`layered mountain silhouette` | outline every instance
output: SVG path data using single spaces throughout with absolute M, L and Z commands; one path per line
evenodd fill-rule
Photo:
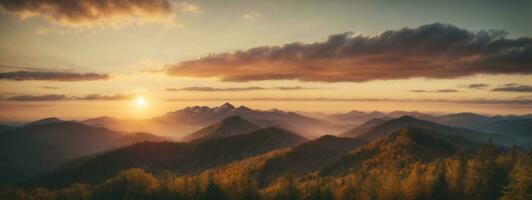
M 368 128 L 367 126 L 350 130 L 343 134 L 347 136 L 353 135 L 357 138 L 364 139 L 369 141 L 385 137 L 403 128 L 418 128 L 438 132 L 444 134 L 461 136 L 470 140 L 482 143 L 488 143 L 490 140 L 498 144 L 508 146 L 515 144 L 515 142 L 510 138 L 502 135 L 494 134 L 488 134 L 468 129 L 448 126 L 424 120 L 417 119 L 410 116 L 403 116 L 398 118 L 393 119 L 379 123 L 369 123 L 375 126 Z M 361 133 L 357 131 L 362 130 Z
M 3 183 L 13 182 L 54 168 L 66 161 L 75 158 L 143 141 L 158 141 L 167 140 L 165 138 L 146 133 L 128 133 L 112 131 L 107 129 L 88 126 L 80 123 L 65 121 L 60 120 L 56 118 L 48 118 L 0 132 L 0 167 L 3 172 L 0 179 Z
M 249 133 L 256 130 L 260 129 L 260 127 L 238 116 L 231 116 L 216 123 L 201 129 L 185 137 L 181 140 L 186 141 L 203 140 L 215 138 L 224 137 Z
M 94 118 L 82 121 L 82 123 L 95 126 L 104 127 L 115 130 L 130 131 L 145 131 L 152 132 L 175 138 L 181 138 L 194 132 L 201 128 L 215 123 L 232 116 L 239 116 L 253 123 L 262 127 L 274 126 L 303 134 L 307 137 L 312 138 L 318 137 L 327 133 L 335 133 L 345 128 L 326 121 L 309 117 L 293 112 L 287 112 L 275 109 L 265 111 L 261 110 L 256 110 L 243 106 L 236 107 L 228 103 L 217 107 L 199 106 L 190 106 L 183 109 L 167 113 L 150 119 L 142 120 L 123 120 L 105 117 Z
M 200 106 L 188 107 L 174 112 L 170 112 L 154 119 L 165 122 L 194 124 L 200 126 L 205 126 L 216 122 L 231 116 L 239 116 L 262 127 L 274 126 L 300 133 L 304 134 L 308 137 L 314 137 L 325 134 L 323 132 L 331 132 L 339 130 L 328 122 L 309 117 L 293 112 L 286 112 L 275 109 L 266 111 L 258 110 L 254 110 L 244 106 L 235 107 L 228 103 L 226 103 L 220 106 L 211 108 L 206 106 Z
M 36 184 L 65 185 L 76 182 L 98 182 L 115 174 L 119 171 L 131 168 L 140 168 L 154 172 L 159 172 L 168 170 L 180 175 L 195 173 L 207 169 L 226 164 L 232 161 L 239 160 L 258 155 L 277 149 L 295 146 L 306 141 L 306 139 L 286 130 L 273 127 L 269 127 L 254 131 L 249 133 L 188 143 L 160 142 L 146 142 L 136 144 L 94 156 L 83 161 L 76 165 L 61 169 L 52 173 L 30 181 L 28 184 Z
M 370 129 L 391 119 L 392 118 L 385 117 L 383 118 L 377 118 L 369 120 L 366 122 L 352 129 L 348 130 L 344 132 L 339 135 L 341 137 L 356 137 L 366 132 Z

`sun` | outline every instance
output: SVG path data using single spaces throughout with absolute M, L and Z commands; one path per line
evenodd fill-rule
M 140 96 L 141 97 L 137 97 L 135 100 L 135 106 L 141 108 L 139 107 L 144 107 L 146 104 L 144 97 Z

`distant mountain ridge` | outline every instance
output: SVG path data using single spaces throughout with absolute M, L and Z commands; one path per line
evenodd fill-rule
M 310 137 L 316 137 L 324 134 L 329 129 L 337 131 L 338 129 L 328 122 L 309 117 L 293 112 L 286 112 L 274 109 L 268 111 L 254 110 L 244 106 L 236 107 L 228 103 L 226 103 L 218 107 L 197 106 L 187 107 L 181 110 L 170 112 L 154 119 L 166 122 L 183 122 L 203 126 L 214 123 L 230 116 L 239 116 L 251 122 L 263 127 L 274 126 L 304 134 Z M 260 124 L 265 122 L 266 124 Z
M 354 149 L 340 158 L 335 162 L 323 167 L 319 172 L 324 175 L 330 175 L 346 173 L 352 168 L 363 167 L 361 168 L 377 165 L 399 165 L 402 163 L 407 163 L 413 161 L 419 161 L 426 162 L 455 154 L 455 152 L 472 150 L 478 147 L 480 144 L 459 136 L 443 134 L 438 132 L 417 128 L 408 127 L 410 128 L 401 128 L 386 136 L 373 141 L 369 144 L 360 148 Z
M 20 180 L 32 175 L 38 174 L 56 167 L 70 159 L 99 152 L 142 141 L 160 141 L 168 139 L 147 133 L 128 133 L 112 131 L 107 129 L 89 126 L 75 122 L 69 121 L 63 121 L 56 118 L 47 118 L 47 119 L 36 121 L 23 126 L 10 129 L 0 132 L 0 167 L 3 172 L 0 181 L 5 183 Z
M 429 130 L 438 132 L 449 135 L 456 135 L 478 142 L 482 143 L 486 143 L 490 141 L 491 138 L 493 142 L 498 144 L 506 146 L 512 146 L 515 142 L 510 138 L 502 135 L 492 134 L 487 134 L 467 129 L 455 127 L 452 127 L 424 120 L 417 119 L 413 117 L 409 116 L 403 116 L 401 117 L 385 121 L 368 128 L 366 126 L 365 131 L 356 134 L 356 138 L 364 139 L 369 141 L 388 136 L 400 129 L 405 128 L 417 128 Z M 349 135 L 350 131 L 349 131 L 344 135 Z
M 187 143 L 162 142 L 158 143 L 151 142 L 139 143 L 97 155 L 84 161 L 77 166 L 70 166 L 72 168 L 62 169 L 31 181 L 27 184 L 46 183 L 65 185 L 76 182 L 96 182 L 115 174 L 121 170 L 132 168 L 142 168 L 149 171 L 159 172 L 166 170 L 170 170 L 178 174 L 186 174 L 199 172 L 203 170 L 226 164 L 235 160 L 239 160 L 271 151 L 277 149 L 295 146 L 308 140 L 288 131 L 273 127 L 267 127 L 250 133 Z
M 203 140 L 221 137 L 225 137 L 234 135 L 238 135 L 248 133 L 260 129 L 260 127 L 238 116 L 230 116 L 214 124 L 210 125 L 184 137 L 182 140 L 184 141 Z

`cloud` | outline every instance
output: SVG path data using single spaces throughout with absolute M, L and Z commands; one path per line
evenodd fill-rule
M 47 89 L 52 90 L 59 89 L 59 87 L 49 86 L 40 86 L 42 87 L 38 87 L 42 89 Z
M 262 16 L 262 14 L 260 13 L 247 13 L 242 15 L 242 19 L 243 19 L 248 22 L 253 22 L 258 18 Z
M 450 93 L 459 92 L 458 90 L 452 89 L 441 89 L 437 90 L 410 90 L 410 92 L 419 93 Z
M 193 91 L 206 92 L 223 91 L 227 92 L 240 91 L 246 91 L 259 90 L 263 90 L 267 88 L 259 87 L 240 87 L 224 88 L 204 87 L 185 87 L 183 88 L 167 88 L 166 91 Z
M 204 87 L 194 87 L 174 88 L 168 88 L 164 90 L 169 91 L 186 91 L 207 92 L 219 92 L 217 91 L 224 92 L 234 92 L 243 91 L 264 90 L 295 90 L 316 89 L 321 89 L 319 88 L 310 88 L 298 86 L 288 87 L 277 87 L 269 88 L 253 86 L 254 87 L 234 87 L 224 88 Z
M 66 100 L 69 98 L 65 95 L 49 94 L 45 94 L 47 95 L 23 95 L 8 97 L 7 100 L 10 101 L 59 101 Z
M 96 94 L 90 94 L 83 96 L 69 96 L 62 94 L 56 94 L 34 95 L 19 95 L 11 96 L 4 99 L 11 101 L 54 101 L 77 100 L 89 100 L 87 101 L 96 100 L 106 101 L 123 100 L 127 100 L 134 99 L 137 95 L 137 93 L 132 93 L 128 94 L 116 94 L 112 95 Z
M 87 73 L 63 72 L 41 71 L 15 71 L 13 72 L 0 72 L 0 80 L 10 80 L 21 81 L 34 80 L 57 81 L 83 81 L 104 80 L 109 79 L 109 76 L 107 74 Z
M 198 14 L 202 12 L 202 11 L 199 6 L 196 5 L 188 2 L 182 2 L 180 5 L 182 11 L 188 13 Z
M 510 84 L 505 84 L 505 86 L 503 87 L 496 88 L 492 89 L 492 91 L 503 92 L 532 92 L 532 86 L 528 85 L 524 85 Z
M 74 0 L 3 0 L 0 3 L 0 8 L 4 11 L 15 15 L 22 19 L 33 17 L 42 17 L 52 22 L 63 26 L 74 27 L 92 28 L 99 27 L 106 27 L 108 26 L 118 28 L 133 24 L 152 23 L 165 23 L 169 24 L 173 23 L 174 17 L 173 5 L 167 0 Z
M 300 90 L 315 89 L 321 89 L 323 88 L 318 88 L 304 87 L 298 86 L 294 86 L 292 87 L 276 87 L 276 89 L 281 90 Z
M 135 94 L 120 94 L 110 95 L 94 94 L 90 94 L 82 97 L 74 97 L 71 99 L 80 100 L 125 100 L 132 99 L 137 95 Z
M 374 36 L 367 36 L 350 33 L 331 35 L 326 41 L 313 43 L 291 43 L 281 46 L 264 46 L 227 53 L 212 54 L 198 59 L 184 61 L 176 64 L 166 66 L 167 75 L 182 77 L 214 77 L 226 81 L 288 80 L 331 82 L 363 82 L 375 80 L 405 79 L 419 77 L 440 79 L 447 78 L 455 78 L 479 74 L 532 74 L 532 38 L 527 37 L 512 39 L 506 38 L 506 33 L 502 31 L 487 31 L 473 32 L 446 24 L 435 23 L 414 28 L 405 28 L 398 30 L 390 30 Z
M 481 83 L 474 83 L 472 84 L 471 84 L 463 86 L 464 87 L 472 89 L 483 89 L 489 86 L 489 84 Z

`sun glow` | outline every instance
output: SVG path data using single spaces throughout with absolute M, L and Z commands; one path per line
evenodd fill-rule
M 139 98 L 138 96 L 135 100 L 135 106 L 139 108 L 144 107 L 146 106 L 146 102 L 144 98 L 145 97 L 140 96 Z

